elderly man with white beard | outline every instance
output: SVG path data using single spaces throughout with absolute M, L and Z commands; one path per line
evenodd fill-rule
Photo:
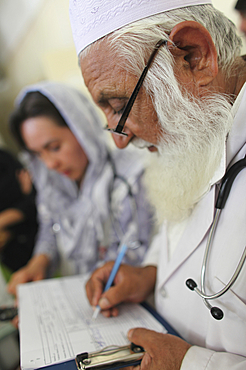
M 156 310 L 178 331 L 182 338 L 134 327 L 128 334 L 129 340 L 144 347 L 145 354 L 138 369 L 239 370 L 246 368 L 246 267 L 244 263 L 246 238 L 246 198 L 245 189 L 246 171 L 241 171 L 245 166 L 245 162 L 237 162 L 244 158 L 246 151 L 246 94 L 245 90 L 246 64 L 240 53 L 241 42 L 236 33 L 235 26 L 221 13 L 212 7 L 211 1 L 187 0 L 70 0 L 70 16 L 74 39 L 84 80 L 95 102 L 104 111 L 116 145 L 123 149 L 130 143 L 149 150 L 150 156 L 146 179 L 151 200 L 156 207 L 160 228 L 142 267 L 121 266 L 111 288 L 103 293 L 104 287 L 112 268 L 112 263 L 108 263 L 93 273 L 87 284 L 87 295 L 92 306 L 99 304 L 105 316 L 118 315 L 117 305 L 122 302 L 142 302 L 155 289 Z M 219 219 L 215 234 L 211 237 L 214 218 L 219 218 L 215 206 L 222 180 L 226 172 L 231 167 L 235 178 L 229 196 Z M 227 286 L 240 260 L 242 267 L 232 287 Z M 195 281 L 203 294 L 203 298 L 187 288 L 185 283 L 189 277 L 189 287 L 195 289 Z M 213 243 L 207 252 L 208 238 Z M 203 299 L 215 295 L 215 301 Z M 224 288 L 224 295 L 216 294 Z

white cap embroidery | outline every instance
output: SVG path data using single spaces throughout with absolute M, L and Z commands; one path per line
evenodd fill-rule
M 175 9 L 189 6 L 211 4 L 211 0 L 204 1 L 200 0 L 70 0 L 69 8 L 72 31 L 77 54 L 78 54 L 90 44 L 108 34 L 128 24 L 136 21 L 156 14 Z

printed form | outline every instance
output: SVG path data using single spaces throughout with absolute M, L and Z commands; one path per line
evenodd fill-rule
M 137 327 L 142 327 L 165 333 L 165 328 L 145 309 L 141 306 L 137 304 L 123 304 L 119 306 L 119 317 L 107 318 L 100 314 L 94 322 L 92 318 L 93 311 L 87 299 L 85 289 L 86 278 L 82 276 L 71 276 L 73 277 L 57 278 L 23 284 L 19 286 L 18 292 L 21 365 L 21 370 L 30 370 L 74 359 L 76 355 L 82 352 L 89 352 L 98 350 L 110 345 L 123 345 L 128 344 L 127 333 L 130 328 Z

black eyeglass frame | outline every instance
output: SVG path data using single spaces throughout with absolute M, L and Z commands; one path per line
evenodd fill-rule
M 119 121 L 115 129 L 108 128 L 108 126 L 105 127 L 106 130 L 120 135 L 128 136 L 127 133 L 123 132 L 123 129 L 130 112 L 133 105 L 140 89 L 142 85 L 148 71 L 159 49 L 162 45 L 167 45 L 167 40 L 161 39 L 156 44 L 142 73 L 130 97 L 126 105 Z

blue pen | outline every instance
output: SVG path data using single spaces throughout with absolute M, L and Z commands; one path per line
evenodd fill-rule
M 113 268 L 111 272 L 108 280 L 104 289 L 104 292 L 106 292 L 111 286 L 113 282 L 117 272 L 120 266 L 122 260 L 124 256 L 127 249 L 127 244 L 123 244 L 120 248 L 119 252 L 114 264 Z M 95 321 L 101 309 L 99 305 L 97 305 L 93 314 L 92 319 Z

